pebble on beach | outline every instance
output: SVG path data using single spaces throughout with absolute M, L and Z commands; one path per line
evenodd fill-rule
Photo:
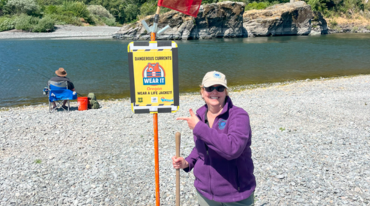
M 72 111 L 68 112 L 61 111 L 49 114 L 47 105 L 38 105 L 0 109 L 0 205 L 155 205 L 154 147 L 153 142 L 153 117 L 149 114 L 133 114 L 129 99 L 109 101 L 100 100 L 101 108 L 96 110 L 77 111 L 77 102 L 72 102 Z M 251 88 L 245 87 L 235 88 L 229 94 L 235 105 L 243 108 L 249 113 L 252 127 L 252 157 L 254 162 L 257 185 L 255 196 L 255 205 L 370 205 L 370 74 L 360 76 L 300 81 L 259 86 Z M 175 153 L 175 132 L 181 132 L 181 155 L 187 157 L 194 145 L 192 132 L 184 121 L 175 121 L 176 117 L 189 116 L 189 108 L 195 110 L 204 104 L 198 93 L 180 95 L 180 110 L 173 114 L 159 114 L 159 161 L 161 205 L 175 205 L 176 173 L 172 166 L 171 158 Z M 194 185 L 194 174 L 181 171 L 181 205 L 194 206 L 198 205 Z

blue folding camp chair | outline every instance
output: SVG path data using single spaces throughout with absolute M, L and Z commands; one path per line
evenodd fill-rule
M 67 100 L 68 105 L 67 110 L 69 111 L 70 107 L 70 103 L 69 100 L 73 100 L 77 99 L 77 93 L 72 91 L 68 89 L 68 82 L 66 81 L 48 81 L 48 92 L 49 108 L 49 112 L 52 112 L 60 108 L 64 110 L 66 110 L 66 109 L 62 107 L 64 99 L 65 100 Z M 56 103 L 56 107 L 54 109 L 52 101 Z

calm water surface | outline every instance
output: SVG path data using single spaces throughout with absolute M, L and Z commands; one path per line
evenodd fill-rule
M 244 85 L 323 77 L 330 77 L 361 74 L 370 74 L 370 34 L 334 34 L 322 36 L 304 36 L 270 37 L 182 41 L 177 41 L 179 49 L 179 68 L 180 92 L 186 92 L 197 91 L 203 76 L 207 71 L 216 70 L 223 72 L 227 75 L 229 85 Z M 129 88 L 127 46 L 130 41 L 121 41 L 113 40 L 0 40 L 0 107 L 34 104 L 47 103 L 47 98 L 42 95 L 42 90 L 47 84 L 48 79 L 55 75 L 54 71 L 60 67 L 64 67 L 68 73 L 68 77 L 73 81 L 78 93 L 85 95 L 90 92 L 94 92 L 100 99 L 129 97 Z

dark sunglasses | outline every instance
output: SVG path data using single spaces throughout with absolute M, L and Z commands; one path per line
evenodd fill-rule
M 226 89 L 225 88 L 224 86 L 220 86 L 214 87 L 216 86 L 212 86 L 210 87 L 202 87 L 208 92 L 212 92 L 215 88 L 218 92 L 222 92 Z

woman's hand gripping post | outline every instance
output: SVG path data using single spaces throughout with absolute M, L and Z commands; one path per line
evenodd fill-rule
M 172 157 L 172 161 L 174 169 L 184 169 L 188 167 L 189 167 L 189 165 L 187 161 L 182 157 L 178 157 L 174 156 Z

